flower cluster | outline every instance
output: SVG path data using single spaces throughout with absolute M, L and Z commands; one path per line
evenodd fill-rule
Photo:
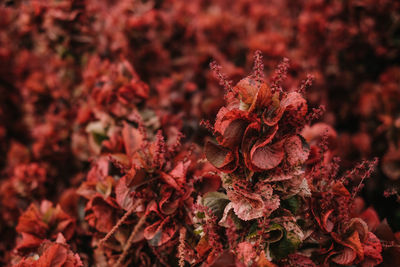
M 380 222 L 377 213 L 372 209 L 360 214 L 355 213 L 356 196 L 364 179 L 369 177 L 377 162 L 363 162 L 350 171 L 339 177 L 337 159 L 329 159 L 327 130 L 322 141 L 312 144 L 312 134 L 305 126 L 313 116 L 309 114 L 307 104 L 299 89 L 287 91 L 281 87 L 282 80 L 275 77 L 285 77 L 287 61 L 281 63 L 271 81 L 271 88 L 260 74 L 260 63 L 255 62 L 255 72 L 238 82 L 227 94 L 227 105 L 221 108 L 216 118 L 213 129 L 217 143 L 210 141 L 205 145 L 205 156 L 219 171 L 223 187 L 218 191 L 208 193 L 198 198 L 198 205 L 205 207 L 197 211 L 195 223 L 197 231 L 201 238 L 197 246 L 198 253 L 207 255 L 207 261 L 210 265 L 220 257 L 222 249 L 212 244 L 218 240 L 227 239 L 226 252 L 233 254 L 231 263 L 240 262 L 246 266 L 272 266 L 276 264 L 294 266 L 316 266 L 332 264 L 374 266 L 382 262 L 382 247 L 379 239 L 372 233 Z M 361 178 L 360 185 L 355 186 L 352 193 L 344 186 Z M 210 224 L 214 225 L 214 231 L 210 231 Z M 216 234 L 226 232 L 222 237 Z

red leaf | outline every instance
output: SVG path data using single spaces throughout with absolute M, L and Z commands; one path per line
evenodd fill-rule
M 283 144 L 283 140 L 273 144 L 265 144 L 266 142 L 265 140 L 263 143 L 254 145 L 250 152 L 251 162 L 253 165 L 261 170 L 268 170 L 277 167 L 283 159 L 284 155 Z
M 162 172 L 161 173 L 161 177 L 163 181 L 169 185 L 177 190 L 180 190 L 181 189 L 176 180 L 170 175 L 166 173 Z
M 235 153 L 228 149 L 218 145 L 211 142 L 207 142 L 205 146 L 205 154 L 208 161 L 218 169 L 227 173 L 232 172 L 236 169 L 237 165 L 238 158 L 237 151 Z
M 373 266 L 377 265 L 381 263 L 383 259 L 381 254 L 382 250 L 382 246 L 379 240 L 373 233 L 369 232 L 365 243 L 364 244 L 364 251 L 365 263 L 363 262 L 362 266 Z
M 319 204 L 316 199 L 312 199 L 312 206 L 311 210 L 320 228 L 329 233 L 330 232 L 333 230 L 334 226 L 334 224 L 329 220 L 329 216 L 331 215 L 334 210 L 332 209 L 322 214 L 321 215 L 321 211 L 319 209 Z
M 299 267 L 317 267 L 317 266 L 309 257 L 299 254 L 292 254 L 288 256 L 288 261 L 289 261 L 287 265 L 285 263 L 284 267 L 296 266 Z
M 375 231 L 375 229 L 379 226 L 380 222 L 378 215 L 375 210 L 371 207 L 370 207 L 360 214 L 360 218 L 364 220 L 367 223 L 369 231 Z
M 300 120 L 305 118 L 308 109 L 306 100 L 302 96 L 302 95 L 296 92 L 290 92 L 286 97 L 279 102 L 274 96 L 272 99 L 272 104 L 268 106 L 262 115 L 263 121 L 266 124 L 270 126 L 275 125 L 282 117 L 284 113 L 295 120 Z
M 368 226 L 362 219 L 358 218 L 354 218 L 352 219 L 351 219 L 347 226 L 346 231 L 347 233 L 355 231 L 359 232 L 358 233 L 358 235 L 362 243 L 363 242 L 366 240 L 368 232 L 369 232 L 368 227 Z
M 32 248 L 36 248 L 44 241 L 41 239 L 36 237 L 36 236 L 26 233 L 23 232 L 22 235 L 22 240 L 19 241 L 16 247 L 17 250 L 20 250 Z
M 342 251 L 336 254 L 331 260 L 335 263 L 342 265 L 351 265 L 356 258 L 357 255 L 355 251 L 351 248 L 345 247 Z
M 90 222 L 89 220 L 89 224 L 93 227 L 94 227 L 99 231 L 104 233 L 108 232 L 112 229 L 115 224 L 116 220 L 115 210 L 116 212 L 116 210 L 114 206 L 110 205 L 110 203 L 105 201 L 102 197 L 98 196 L 96 196 L 88 203 L 89 207 L 93 210 L 93 214 L 94 216 Z
M 354 231 L 354 233 L 350 236 L 347 238 L 345 242 L 347 243 L 349 247 L 353 248 L 357 255 L 360 260 L 363 260 L 364 258 L 364 249 L 361 243 L 360 236 L 358 231 Z
M 177 185 L 181 188 L 186 182 L 186 174 L 189 167 L 191 163 L 191 161 L 187 161 L 183 162 L 181 161 L 176 165 L 174 169 L 169 172 L 169 175 L 173 177 L 175 180 Z
M 214 128 L 216 132 L 221 135 L 216 138 L 220 144 L 225 147 L 231 148 L 237 145 L 241 142 L 244 132 L 247 126 L 252 119 L 247 112 L 241 110 L 235 109 L 229 111 L 225 108 L 221 108 L 220 112 L 218 113 Z
M 128 156 L 132 156 L 140 147 L 143 141 L 143 137 L 141 133 L 135 128 L 128 124 L 129 123 L 124 122 L 124 124 L 122 132 L 123 141 L 124 141 L 125 150 Z
M 66 245 L 56 243 L 55 245 L 54 242 L 51 246 L 46 249 L 39 259 L 35 262 L 34 266 L 39 267 L 79 267 L 83 265 L 78 254 L 74 254 Z
M 231 121 L 224 131 L 223 135 L 218 138 L 217 139 L 222 146 L 231 148 L 236 146 L 241 143 L 243 136 L 245 130 L 249 122 L 241 119 L 238 119 Z
M 196 247 L 196 250 L 199 256 L 202 257 L 212 248 L 207 241 L 206 237 L 204 235 L 199 241 Z
M 265 107 L 271 100 L 271 90 L 265 82 L 261 82 L 251 78 L 252 77 L 246 77 L 237 83 L 233 90 L 239 94 L 240 99 L 243 103 L 249 107 L 247 112 L 251 112 L 255 109 L 259 107 Z
M 126 182 L 127 180 L 127 176 L 123 176 L 118 182 L 115 189 L 116 199 L 117 202 L 120 206 L 122 208 L 125 210 L 129 210 L 132 207 L 133 203 L 133 199 L 131 195 L 131 194 L 133 190 L 127 186 Z
M 246 265 L 236 260 L 236 259 L 235 255 L 231 252 L 227 250 L 226 250 L 222 252 L 222 254 L 217 257 L 210 265 L 210 267 L 245 267 Z
M 199 193 L 202 195 L 206 194 L 207 192 L 211 192 L 216 191 L 220 188 L 221 184 L 221 180 L 219 176 L 214 174 L 208 173 L 201 176 L 201 180 L 197 181 L 198 188 Z
M 257 171 L 257 170 L 253 165 L 251 162 L 250 153 L 251 149 L 256 141 L 257 141 L 260 129 L 260 125 L 258 122 L 254 122 L 247 126 L 242 142 L 241 147 L 241 148 L 245 163 L 247 168 L 253 171 Z
M 37 266 L 50 267 L 59 267 L 63 266 L 67 259 L 67 257 L 68 249 L 65 247 L 59 244 L 55 244 L 51 246 L 43 253 L 43 254 L 38 261 Z
M 180 200 L 179 198 L 173 199 L 173 191 L 166 189 L 163 187 L 161 190 L 161 194 L 162 198 L 159 203 L 159 207 L 161 212 L 166 215 L 170 215 L 174 213 L 177 209 L 179 205 Z
M 240 191 L 236 190 L 228 190 L 227 192 L 228 198 L 232 201 L 232 205 L 234 209 L 235 214 L 241 219 L 246 221 L 261 217 L 263 216 L 265 206 L 261 196 L 259 194 L 247 192 L 243 190 Z
M 331 215 L 334 210 L 330 210 L 324 214 L 322 218 L 322 225 L 323 229 L 329 233 L 330 232 L 333 230 L 334 226 L 333 222 L 329 220 L 330 215 Z
M 155 246 L 160 246 L 164 244 L 170 240 L 174 235 L 178 229 L 177 225 L 173 223 L 169 224 L 170 222 L 170 217 L 166 217 L 163 221 L 158 221 L 152 225 L 149 226 L 145 228 L 144 233 L 144 237 L 148 240 L 150 245 Z
M 296 135 L 286 139 L 284 146 L 286 157 L 287 162 L 291 165 L 296 165 L 303 164 L 307 159 L 309 155 L 310 150 L 307 144 L 302 138 L 302 137 Z
M 335 182 L 335 183 L 332 187 L 332 189 L 333 193 L 337 195 L 349 197 L 351 196 L 349 192 L 343 184 L 344 183 L 342 183 L 338 181 L 339 182 Z
M 281 102 L 281 106 L 285 108 L 285 113 L 296 120 L 300 120 L 305 118 L 308 109 L 307 105 L 307 101 L 304 99 L 302 95 L 296 92 L 290 92 Z
M 33 204 L 31 204 L 25 212 L 20 216 L 16 230 L 17 232 L 21 233 L 23 232 L 32 234 L 39 237 L 44 238 L 46 233 L 48 230 L 48 225 L 44 222 L 43 221 L 41 217 L 40 212 L 37 206 Z
M 269 126 L 272 126 L 278 123 L 278 122 L 281 118 L 285 110 L 285 107 L 281 106 L 281 105 L 276 94 L 272 99 L 272 103 L 266 108 L 262 115 L 262 122 Z

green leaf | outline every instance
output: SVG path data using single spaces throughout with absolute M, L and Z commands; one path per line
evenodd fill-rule
M 255 237 L 257 234 L 258 229 L 257 225 L 258 227 L 257 223 L 253 223 L 250 228 L 249 231 L 248 236 L 247 234 L 247 238 L 250 238 L 248 239 Z
M 287 235 L 285 232 L 283 237 L 279 242 L 271 244 L 270 248 L 272 254 L 275 259 L 279 260 L 286 257 L 290 254 L 294 253 L 300 245 L 300 241 L 297 236 L 292 233 L 288 233 Z
M 196 216 L 201 219 L 205 218 L 205 213 L 203 212 L 197 212 Z
M 102 141 L 106 140 L 109 138 L 105 135 L 100 133 L 95 132 L 91 133 L 93 134 L 93 137 L 95 141 L 98 145 L 101 145 Z
M 293 215 L 297 214 L 298 211 L 300 207 L 300 200 L 298 196 L 293 196 L 289 198 L 282 201 L 282 206 L 287 209 L 291 211 Z
M 268 233 L 269 233 L 270 237 L 265 241 L 269 243 L 273 243 L 277 242 L 283 238 L 284 234 L 284 229 L 281 225 L 274 223 L 272 223 L 270 227 L 265 231 Z

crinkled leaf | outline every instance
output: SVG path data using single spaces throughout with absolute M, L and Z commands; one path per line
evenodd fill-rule
M 381 253 L 382 251 L 382 246 L 380 241 L 373 233 L 369 232 L 366 240 L 364 244 L 364 253 L 365 261 L 368 261 L 371 265 L 369 266 L 374 266 L 379 264 L 383 261 Z M 362 264 L 364 265 L 362 266 L 368 266 L 366 265 Z M 399 258 L 399 256 L 396 257 Z
M 360 260 L 363 260 L 364 256 L 364 251 L 363 246 L 361 243 L 361 242 L 358 231 L 354 231 L 354 233 L 346 239 L 346 243 L 355 250 L 356 253 Z
M 229 202 L 226 206 L 222 217 L 218 223 L 219 225 L 227 228 L 231 227 L 231 224 L 228 223 L 228 218 L 232 220 L 237 230 L 238 229 L 242 229 L 242 227 L 243 227 L 241 222 L 242 222 L 234 212 L 232 202 Z
M 182 162 L 182 161 L 177 164 L 173 170 L 172 170 L 167 174 L 163 172 L 161 174 L 161 178 L 168 184 L 179 191 L 183 186 L 186 182 L 186 174 L 191 162 L 189 161 Z
M 96 185 L 96 191 L 102 195 L 106 198 L 111 195 L 114 180 L 112 177 L 108 176 L 107 176 L 105 180 L 97 182 Z
M 285 265 L 285 267 L 293 266 L 302 267 L 317 267 L 317 266 L 310 258 L 306 256 L 301 254 L 296 253 L 288 256 L 288 261 L 289 259 L 288 265 Z
M 295 120 L 300 120 L 304 119 L 308 111 L 307 102 L 303 97 L 302 95 L 296 92 L 290 92 L 281 102 L 281 106 L 285 108 L 285 114 Z
M 93 227 L 94 227 L 99 231 L 105 233 L 111 230 L 114 225 L 115 225 L 116 219 L 115 215 L 116 207 L 109 202 L 110 201 L 106 201 L 101 197 L 97 196 L 92 199 L 88 204 L 91 208 L 93 212 L 93 216 L 93 220 L 89 220 L 89 224 Z
M 286 139 L 284 146 L 285 151 L 286 155 L 286 159 L 289 164 L 293 166 L 303 164 L 308 158 L 310 151 L 310 149 L 304 138 L 298 135 L 296 135 Z
M 345 186 L 341 182 L 337 181 L 337 183 L 336 181 L 332 187 L 332 192 L 333 190 L 334 194 L 342 196 L 349 197 L 351 196 L 349 192 Z
M 232 137 L 235 136 L 235 133 L 229 133 L 228 130 L 229 126 L 235 121 L 239 120 L 239 124 L 235 126 L 230 126 L 232 127 L 231 129 L 237 128 L 240 124 L 240 122 L 244 122 L 249 120 L 249 116 L 248 112 L 247 112 L 237 109 L 228 110 L 228 109 L 224 107 L 222 108 L 221 108 L 217 115 L 217 116 L 214 127 L 215 132 L 222 136 L 233 134 Z
M 352 218 L 348 224 L 346 230 L 347 233 L 355 231 L 357 231 L 361 242 L 364 242 L 367 237 L 367 233 L 369 232 L 368 227 L 368 225 L 362 219 L 358 218 Z
M 42 264 L 42 266 L 50 266 L 59 267 L 63 266 L 67 259 L 67 255 L 68 249 L 63 246 L 59 244 L 54 244 L 46 250 L 42 256 L 40 257 L 40 261 Z
M 254 245 L 246 241 L 242 242 L 237 245 L 237 249 L 236 251 L 238 259 L 239 259 L 244 262 L 244 263 L 249 264 L 254 261 L 257 256 L 257 254 L 255 250 Z
M 215 259 L 214 258 L 212 264 L 210 264 L 210 267 L 245 267 L 245 265 L 240 262 L 236 260 L 236 258 L 234 254 L 228 250 L 225 250 Z
M 241 219 L 246 221 L 262 217 L 264 210 L 264 203 L 260 195 L 255 193 L 243 192 L 236 191 L 232 190 L 228 190 L 228 198 L 232 201 L 235 214 Z
M 257 267 L 278 267 L 277 265 L 268 260 L 265 254 L 265 253 L 264 249 L 260 254 L 256 264 Z

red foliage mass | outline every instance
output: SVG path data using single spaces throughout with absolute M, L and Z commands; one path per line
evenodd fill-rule
M 338 265 L 351 266 L 399 266 L 400 197 L 398 192 L 400 177 L 400 70 L 399 29 L 400 3 L 388 0 L 327 1 L 317 0 L 160 1 L 30 0 L 5 0 L 0 5 L 0 174 L 0 265 L 11 266 L 326 266 Z

